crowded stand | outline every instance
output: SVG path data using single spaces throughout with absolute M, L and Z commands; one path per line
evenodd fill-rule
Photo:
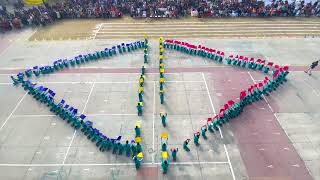
M 320 3 L 317 1 L 291 1 L 275 0 L 271 1 L 267 0 L 263 1 L 247 0 L 238 1 L 232 0 L 231 1 L 217 0 L 212 1 L 206 0 L 118 0 L 67 0 L 53 4 L 46 3 L 40 6 L 26 7 L 21 3 L 16 3 L 13 10 L 9 11 L 5 5 L 0 6 L 0 32 L 31 26 L 45 26 L 58 20 L 65 19 L 96 18 L 121 18 L 124 14 L 133 18 L 177 18 L 189 16 L 201 18 L 233 17 L 285 17 L 292 16 L 290 17 L 302 16 L 300 17 L 320 16 Z

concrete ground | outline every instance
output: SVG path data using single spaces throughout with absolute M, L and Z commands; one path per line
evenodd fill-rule
M 141 35 L 148 34 L 149 38 L 156 38 L 160 35 L 166 38 L 196 38 L 200 37 L 221 38 L 254 38 L 277 37 L 320 37 L 320 22 L 319 18 L 210 18 L 206 19 L 196 18 L 166 19 L 133 19 L 129 17 L 125 17 L 121 19 L 91 19 L 69 20 L 58 21 L 56 24 L 47 26 L 38 30 L 30 39 L 39 41 L 44 40 L 72 40 L 95 39 L 125 39 L 132 38 L 136 39 L 141 38 Z
M 318 109 L 320 96 L 319 71 L 314 72 L 313 76 L 307 76 L 302 70 L 312 61 L 320 55 L 318 48 L 320 40 L 316 38 L 264 39 L 229 39 L 195 38 L 184 40 L 196 44 L 201 44 L 225 51 L 227 54 L 236 53 L 243 55 L 268 59 L 280 64 L 288 64 L 294 67 L 288 78 L 288 82 L 277 91 L 263 100 L 246 107 L 243 113 L 222 128 L 220 133 L 208 134 L 208 140 L 200 140 L 200 148 L 190 144 L 191 152 L 187 153 L 181 149 L 184 138 L 191 138 L 193 133 L 228 100 L 237 98 L 241 90 L 264 78 L 260 73 L 226 66 L 208 60 L 190 56 L 169 50 L 165 52 L 166 78 L 166 103 L 160 106 L 157 68 L 158 64 L 158 40 L 150 40 L 150 60 L 147 70 L 145 91 L 144 116 L 140 118 L 136 114 L 137 93 L 139 70 L 143 62 L 143 52 L 139 51 L 110 59 L 84 65 L 78 68 L 38 78 L 33 80 L 57 91 L 57 99 L 63 98 L 88 116 L 95 126 L 110 136 L 122 135 L 124 139 L 132 139 L 134 133 L 133 126 L 138 120 L 142 120 L 142 134 L 145 159 L 141 170 L 136 171 L 131 160 L 123 156 L 113 155 L 109 152 L 102 153 L 80 133 L 55 116 L 44 106 L 36 102 L 19 87 L 12 86 L 8 76 L 21 69 L 41 64 L 45 65 L 59 58 L 70 58 L 81 53 L 87 53 L 123 42 L 129 42 L 137 39 L 107 40 L 48 41 L 27 41 L 35 31 L 28 30 L 21 32 L 2 36 L 0 51 L 0 98 L 3 103 L 0 109 L 0 179 L 217 179 L 222 180 L 257 179 L 295 179 L 299 180 L 320 179 L 320 164 L 319 113 Z M 168 175 L 163 175 L 160 166 L 160 132 L 167 132 L 169 136 L 169 148 L 179 147 L 178 162 L 172 162 Z M 163 109 L 168 113 L 168 127 L 163 129 L 158 115 Z

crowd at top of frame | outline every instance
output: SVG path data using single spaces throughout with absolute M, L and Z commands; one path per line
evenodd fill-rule
M 53 4 L 46 3 L 40 6 L 29 7 L 25 7 L 21 0 L 18 0 L 13 9 L 9 11 L 7 7 L 3 5 L 0 6 L 0 32 L 31 26 L 44 26 L 61 19 L 92 18 L 119 18 L 126 15 L 136 18 L 176 18 L 190 16 L 202 18 L 203 17 L 254 17 L 293 16 L 320 16 L 320 3 L 317 1 L 304 1 L 296 0 L 292 1 L 282 0 L 267 0 L 263 1 L 251 0 L 244 0 L 240 1 L 234 0 L 151 0 L 63 0 Z

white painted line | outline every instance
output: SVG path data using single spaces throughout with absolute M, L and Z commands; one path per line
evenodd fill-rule
M 61 164 L 65 164 L 65 161 L 67 157 L 71 146 L 73 142 L 75 136 L 77 132 L 77 130 L 75 130 L 72 138 L 69 144 L 67 151 L 63 160 L 63 163 Z M 90 98 L 94 88 L 95 83 L 93 83 L 89 94 L 86 101 L 83 109 L 82 114 L 84 113 Z
M 95 41 L 97 33 L 99 33 L 99 32 L 103 25 L 103 23 L 101 23 L 98 28 L 98 30 L 96 30 L 96 32 L 94 34 L 93 38 Z
M 224 147 L 226 154 L 228 162 L 232 176 L 233 180 L 236 180 L 232 165 L 230 160 L 226 145 L 224 143 Z
M 66 153 L 63 160 L 62 164 L 65 164 L 66 159 L 68 155 L 70 149 L 74 139 L 77 131 L 75 130 L 72 137 L 70 142 Z
M 320 96 L 320 94 L 315 88 L 305 81 L 302 81 L 309 86 L 316 95 L 316 96 Z
M 203 24 L 204 25 L 215 25 L 220 24 L 224 25 L 233 24 L 249 24 L 253 26 L 253 25 L 274 25 L 279 26 L 283 25 L 287 26 L 294 25 L 320 25 L 318 22 L 314 23 L 315 22 L 305 23 L 303 24 L 296 21 L 283 21 L 283 23 L 271 23 L 267 21 L 257 22 L 254 24 L 250 21 L 243 21 L 225 22 L 190 22 L 186 21 L 186 22 L 165 23 L 124 23 L 102 23 L 103 26 L 110 25 L 153 25 L 166 26 L 177 25 L 181 25 L 185 26 L 186 25 L 190 26 L 191 24 L 195 24 L 191 26 L 199 25 Z
M 271 106 L 264 95 L 262 95 L 263 98 L 267 104 L 269 108 L 272 112 L 274 112 L 273 108 Z M 254 84 L 255 82 L 256 84 L 256 81 L 253 77 L 250 72 L 246 72 L 248 73 L 250 77 Z
M 152 128 L 153 132 L 151 133 L 153 133 L 152 138 L 153 136 L 152 143 L 153 153 L 155 150 L 155 111 L 156 111 L 155 109 L 156 105 L 155 100 L 156 102 L 156 85 L 154 81 L 153 86 L 154 91 L 153 94 L 153 117 Z M 152 163 L 154 163 L 155 162 L 154 157 L 155 154 L 152 154 Z
M 214 114 L 216 114 L 216 113 L 211 97 L 207 84 L 204 74 L 205 73 L 202 73 L 202 77 L 206 87 L 210 102 L 212 110 L 213 110 Z M 224 143 L 224 148 L 228 161 L 229 166 L 233 179 L 234 180 L 236 180 L 233 169 L 229 156 L 228 151 L 225 144 Z M 222 140 L 223 139 L 223 135 L 221 130 L 219 126 L 219 130 L 220 134 Z
M 69 166 L 77 167 L 78 166 L 133 166 L 136 164 L 132 163 L 100 163 L 102 164 L 96 163 L 98 164 L 0 164 L 0 167 L 46 167 Z M 218 162 L 220 161 L 214 162 L 215 161 L 211 162 L 171 162 L 170 165 L 189 165 L 208 164 L 228 164 L 228 162 L 222 162 L 224 161 Z M 162 164 L 159 162 L 156 163 L 142 163 L 142 165 L 154 165 L 154 164 L 158 165 Z
M 88 103 L 92 94 L 95 84 L 95 81 L 92 85 L 91 89 L 88 96 L 83 109 L 82 114 L 84 113 Z
M 168 34 L 185 33 L 189 34 L 190 33 L 194 33 L 205 34 L 203 33 L 211 34 L 220 33 L 224 34 L 231 33 L 245 33 L 258 34 L 256 33 L 273 34 L 278 33 L 285 34 L 295 32 L 303 33 L 304 34 L 308 34 L 309 32 L 316 33 L 320 33 L 320 30 L 308 29 L 308 30 L 288 29 L 257 29 L 253 30 L 249 29 L 233 30 L 223 30 L 223 28 L 215 30 L 203 29 L 205 30 L 197 30 L 197 28 L 194 30 L 187 28 L 189 29 L 184 28 L 183 30 L 172 29 L 172 31 L 171 31 L 167 29 L 166 31 L 162 30 L 160 31 L 156 31 L 159 29 L 155 29 L 152 31 L 145 31 L 149 34 L 161 34 L 163 35 Z M 99 36 L 107 34 L 120 34 L 124 36 L 129 35 L 138 35 L 142 33 L 139 31 L 103 31 L 98 33 L 98 37 Z
M 99 114 L 87 114 L 87 116 L 136 116 L 136 114 L 111 114 L 105 113 L 101 113 Z M 33 114 L 27 115 L 27 114 L 25 115 L 12 115 L 12 117 L 53 117 L 57 115 L 50 114 L 46 115 L 38 114 Z
M 216 113 L 213 103 L 210 93 L 209 89 L 208 88 L 207 83 L 203 72 L 202 75 L 203 81 L 205 84 L 208 95 L 212 110 L 214 114 L 215 116 L 216 114 Z M 221 130 L 219 126 L 219 131 L 221 139 L 223 139 L 223 135 Z
M 234 37 L 242 37 L 249 38 L 246 36 L 254 36 L 250 38 L 255 38 L 265 36 L 278 35 L 275 37 L 283 37 L 283 36 L 287 37 L 288 35 L 297 36 L 316 35 L 318 35 L 318 33 L 307 33 L 309 32 L 301 33 L 291 33 L 287 32 L 283 33 L 282 32 L 281 30 L 280 32 L 272 33 L 265 32 L 261 34 L 255 32 L 249 33 L 247 32 L 244 36 L 243 32 L 242 34 L 236 34 L 234 33 L 230 34 L 221 33 L 217 34 L 207 33 L 198 33 L 180 34 L 176 34 L 176 32 L 172 32 L 172 34 L 167 34 L 162 36 L 169 37 L 188 37 L 195 36 L 199 37 L 200 36 L 204 36 L 221 37 L 221 38 L 229 36 Z M 110 38 L 111 35 L 113 37 L 112 38 L 117 37 L 136 38 L 140 36 L 140 34 L 121 34 L 113 33 L 115 34 L 103 35 L 99 35 L 96 37 L 103 38 Z M 152 34 L 148 33 L 149 35 L 147 36 L 152 37 L 157 37 L 159 36 L 158 34 L 160 33 L 155 33 L 153 36 Z
M 99 114 L 87 114 L 87 116 L 135 116 L 138 114 L 112 114 L 103 113 Z
M 205 29 L 204 31 L 196 30 L 191 30 L 187 29 L 181 30 L 175 30 L 173 29 L 172 31 L 166 30 L 165 32 L 162 30 L 156 29 L 156 30 L 146 32 L 149 34 L 161 34 L 165 35 L 166 34 L 176 34 L 177 32 L 182 33 L 206 33 L 210 34 L 221 33 L 252 33 L 257 34 L 257 32 L 261 33 L 272 34 L 278 33 L 285 34 L 293 32 L 297 32 L 302 33 L 300 32 L 304 30 L 291 29 L 289 30 L 290 29 L 283 30 L 285 29 L 270 29 L 264 30 L 266 29 L 244 30 L 222 30 L 224 29 L 218 30 L 210 30 L 212 31 Z M 130 31 L 105 31 L 103 32 L 99 32 L 99 37 L 101 33 L 102 34 L 120 34 L 124 36 L 129 35 L 138 35 L 142 33 L 139 31 L 134 32 Z M 307 32 L 303 32 L 303 34 L 307 34 L 310 32 L 316 33 L 320 33 L 320 30 L 308 29 Z
M 8 121 L 12 116 L 22 102 L 28 93 L 27 91 L 16 105 L 14 109 L 13 109 L 11 113 L 6 119 L 2 125 L 1 124 L 0 131 L 1 131 Z
M 205 164 L 227 164 L 230 162 L 226 162 L 220 161 L 222 162 L 171 162 L 170 165 L 172 164 L 173 165 L 190 165 Z
M 49 82 L 42 82 L 40 81 L 36 83 L 39 84 L 93 84 L 91 83 L 100 84 L 125 84 L 136 83 L 139 81 L 125 81 L 121 82 L 113 81 L 104 81 L 98 82 L 88 81 L 84 82 L 78 81 L 61 81 L 53 82 L 55 81 Z M 166 81 L 166 83 L 201 83 L 204 81 Z M 6 83 L 0 83 L 0 85 L 12 85 L 12 83 L 8 83 L 10 82 Z M 145 81 L 145 83 L 152 83 L 157 82 L 159 81 Z M 167 72 L 166 74 L 168 74 Z
M 238 29 L 247 29 L 252 31 L 252 29 L 270 29 L 271 31 L 274 29 L 283 29 L 283 31 L 285 31 L 289 29 L 300 29 L 304 31 L 310 29 L 315 29 L 320 28 L 320 26 L 319 25 L 305 26 L 296 26 L 276 27 L 261 26 L 256 27 L 254 26 L 250 27 L 246 26 L 238 26 L 223 25 L 219 26 L 215 25 L 198 25 L 190 27 L 189 25 L 187 29 L 186 30 L 186 26 L 173 25 L 171 26 L 166 26 L 165 29 L 167 31 L 171 30 L 174 31 L 174 30 L 179 31 L 199 30 L 199 32 L 203 32 L 200 30 L 206 30 L 210 29 L 214 30 L 219 29 L 219 30 L 235 28 Z M 153 30 L 159 31 L 159 28 L 163 28 L 163 26 L 159 26 L 149 25 L 147 26 L 143 26 L 137 27 L 136 25 L 133 29 L 133 25 L 129 28 L 122 26 L 118 26 L 116 27 L 114 26 L 100 29 L 100 31 L 96 33 L 101 33 L 111 31 L 134 32 L 146 30 L 148 31 Z
M 11 117 L 53 117 L 58 115 L 49 114 L 51 115 L 44 115 L 40 114 L 36 115 L 32 114 L 33 115 L 14 115 Z

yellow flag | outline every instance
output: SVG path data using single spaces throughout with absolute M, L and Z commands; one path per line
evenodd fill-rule
M 137 154 L 138 159 L 139 158 L 143 158 L 144 157 L 142 152 L 141 152 Z
M 162 132 L 161 135 L 161 136 L 163 139 L 167 139 L 168 138 L 168 134 L 166 132 Z
M 168 158 L 168 154 L 167 151 L 162 151 L 162 157 L 163 159 L 167 159 Z
M 135 140 L 138 144 L 139 143 L 142 141 L 141 137 L 136 137 Z

